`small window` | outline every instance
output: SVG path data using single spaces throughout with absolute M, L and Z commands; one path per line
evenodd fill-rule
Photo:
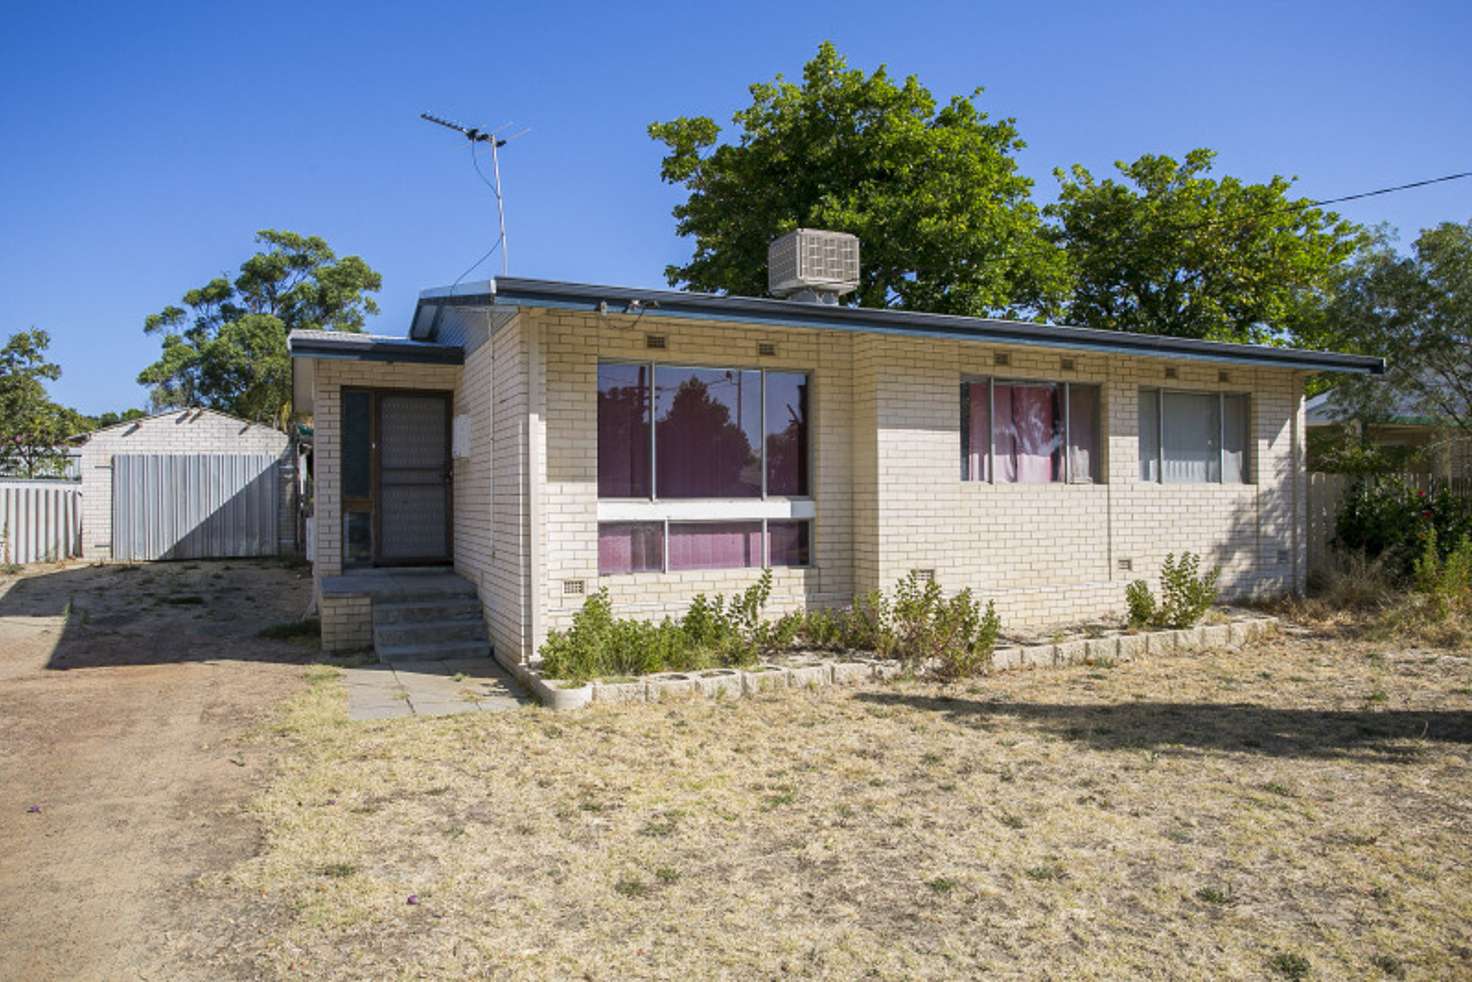
M 1138 439 L 1141 481 L 1158 483 L 1246 483 L 1249 479 L 1249 398 L 1242 394 L 1183 392 L 1148 388 L 1140 390 Z
M 605 523 L 599 525 L 599 575 L 611 575 L 644 572 L 660 572 L 663 568 L 664 538 L 663 522 L 642 523 Z
M 754 568 L 762 566 L 762 522 L 717 522 L 671 523 L 669 529 L 669 571 L 744 568 Z
M 810 548 L 811 521 L 768 521 L 768 543 L 769 565 L 773 567 L 802 567 L 811 565 Z
M 1003 483 L 1086 483 L 1100 480 L 1100 421 L 1098 385 L 981 379 L 961 383 L 962 480 Z

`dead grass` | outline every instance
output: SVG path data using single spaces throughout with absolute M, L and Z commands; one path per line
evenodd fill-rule
M 318 668 L 269 738 L 287 748 L 277 780 L 252 806 L 267 835 L 261 855 L 199 888 L 255 919 L 231 933 L 252 938 L 243 968 L 252 973 L 330 977 L 443 977 L 482 973 L 525 977 L 1018 976 L 1109 978 L 1169 975 L 1197 977 L 1465 977 L 1472 972 L 1472 771 L 1472 663 L 1464 656 L 1292 637 L 1249 652 L 997 677 L 946 690 L 917 684 L 786 693 L 742 701 L 600 708 L 559 716 L 540 710 L 350 725 L 335 671 Z

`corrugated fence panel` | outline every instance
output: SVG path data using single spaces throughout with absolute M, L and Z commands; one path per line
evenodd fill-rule
M 275 555 L 279 549 L 277 524 L 279 501 L 277 458 L 267 454 L 117 454 L 113 456 L 113 559 L 127 560 L 222 558 Z
M 17 564 L 58 561 L 79 556 L 81 552 L 80 484 L 56 481 L 0 480 L 0 563 Z

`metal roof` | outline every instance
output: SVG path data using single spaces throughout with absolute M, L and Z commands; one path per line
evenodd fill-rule
M 502 278 L 422 291 L 415 314 L 415 324 L 426 306 L 498 306 L 561 308 L 656 317 L 672 317 L 794 327 L 1095 351 L 1137 356 L 1252 364 L 1316 371 L 1382 374 L 1386 366 L 1383 358 L 1257 345 L 1229 343 L 996 319 L 841 306 L 794 301 L 576 283 L 516 277 Z
M 298 330 L 288 335 L 288 348 L 293 358 L 366 360 L 373 361 L 430 363 L 458 365 L 464 363 L 463 347 L 453 344 L 441 344 L 402 337 L 331 331 L 310 331 Z

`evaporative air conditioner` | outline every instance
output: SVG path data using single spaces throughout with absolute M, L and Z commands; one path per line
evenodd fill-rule
M 859 238 L 847 233 L 800 228 L 771 241 L 768 254 L 769 290 L 776 297 L 832 304 L 836 304 L 840 296 L 855 291 L 859 284 Z

